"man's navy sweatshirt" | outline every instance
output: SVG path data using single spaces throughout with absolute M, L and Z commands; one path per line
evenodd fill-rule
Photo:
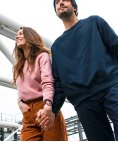
M 80 20 L 71 28 L 63 33 L 60 37 L 56 39 L 52 46 L 51 51 L 52 49 L 52 69 L 55 82 L 55 91 L 53 105 L 53 111 L 56 115 L 64 102 L 66 97 L 75 107 L 76 108 L 82 101 L 91 96 L 95 94 L 99 91 L 106 89 L 115 84 L 118 83 L 118 37 L 106 21 L 102 18 L 98 16 L 91 16 L 87 18 Z

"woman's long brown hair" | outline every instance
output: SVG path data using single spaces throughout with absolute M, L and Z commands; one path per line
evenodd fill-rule
M 30 49 L 27 60 L 28 62 L 28 67 L 31 67 L 33 71 L 34 63 L 35 65 L 35 60 L 38 55 L 43 52 L 46 52 L 50 54 L 50 49 L 46 47 L 45 46 L 43 42 L 41 37 L 40 36 L 36 31 L 29 27 L 22 27 L 19 29 L 23 29 L 24 39 L 25 37 L 26 42 L 26 46 Z M 26 59 L 25 58 L 24 53 L 22 48 L 18 48 L 16 44 L 15 43 L 15 47 L 13 52 L 13 56 L 15 60 L 15 65 L 13 67 L 13 85 L 17 84 L 16 83 L 16 80 L 19 75 L 22 79 L 24 77 L 23 73 L 23 69 L 24 65 Z

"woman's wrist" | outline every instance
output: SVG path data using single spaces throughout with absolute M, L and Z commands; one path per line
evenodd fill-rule
M 18 101 L 18 105 L 22 104 L 23 102 L 24 101 L 20 100 Z
M 52 106 L 50 106 L 46 104 L 44 105 L 44 109 L 48 111 L 52 111 Z
M 22 102 L 21 98 L 19 101 L 18 99 L 18 105 Z
M 52 101 L 48 99 L 45 99 L 44 101 L 44 105 L 47 104 L 45 105 L 52 106 Z

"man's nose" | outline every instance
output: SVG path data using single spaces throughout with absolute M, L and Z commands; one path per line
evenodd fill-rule
M 60 6 L 64 6 L 64 1 L 62 0 L 60 0 Z
M 64 4 L 61 0 L 60 5 L 60 6 L 64 6 Z

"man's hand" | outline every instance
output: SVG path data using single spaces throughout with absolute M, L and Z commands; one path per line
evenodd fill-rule
M 44 108 L 39 110 L 37 113 L 37 116 L 36 121 L 38 122 L 42 129 L 47 130 L 51 127 L 52 127 L 52 126 L 54 123 L 55 116 L 53 112 L 52 111 L 52 107 L 45 104 Z

